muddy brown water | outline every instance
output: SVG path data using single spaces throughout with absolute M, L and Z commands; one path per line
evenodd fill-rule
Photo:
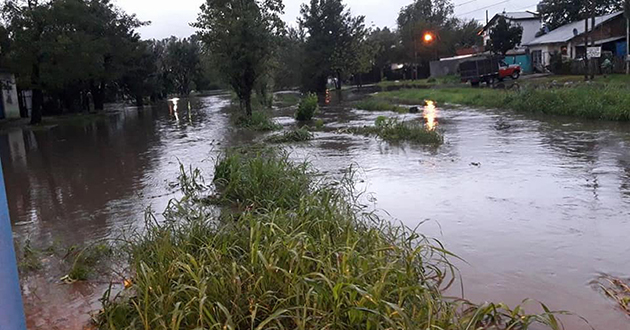
M 424 106 L 421 114 L 400 116 L 408 120 L 426 121 L 443 131 L 447 142 L 439 148 L 388 144 L 373 138 L 334 133 L 335 128 L 371 124 L 380 113 L 357 111 L 343 103 L 324 108 L 321 115 L 329 131 L 317 133 L 314 141 L 287 146 L 295 159 L 308 159 L 320 170 L 335 175 L 353 164 L 360 166 L 360 175 L 378 208 L 388 211 L 393 220 L 414 227 L 422 222 L 421 232 L 439 238 L 447 247 L 467 261 L 457 263 L 464 278 L 465 298 L 476 302 L 503 301 L 514 306 L 527 297 L 544 302 L 553 310 L 568 310 L 585 317 L 595 329 L 630 329 L 630 320 L 589 283 L 601 273 L 630 277 L 630 124 L 530 116 L 506 111 L 477 109 L 440 104 Z M 84 244 L 116 236 L 131 227 L 140 227 L 145 209 L 163 210 L 170 199 L 180 196 L 174 186 L 181 163 L 201 168 L 207 177 L 211 176 L 214 159 L 224 147 L 259 140 L 263 136 L 232 129 L 225 107 L 230 102 L 221 95 L 180 101 L 177 113 L 164 104 L 142 109 L 119 106 L 105 119 L 85 125 L 65 125 L 42 131 L 15 129 L 0 134 L 0 148 L 16 242 L 21 246 L 27 239 L 35 246 Z M 64 268 L 45 258 L 42 270 L 23 274 L 21 278 L 29 329 L 83 329 L 103 292 L 106 282 L 91 282 L 68 285 L 58 283 Z M 294 125 L 290 110 L 275 110 L 276 120 L 288 129 Z M 566 329 L 590 329 L 576 317 L 564 317 Z

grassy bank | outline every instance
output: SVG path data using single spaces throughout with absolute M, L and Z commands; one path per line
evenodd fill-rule
M 443 103 L 449 103 L 481 107 L 502 108 L 525 112 L 572 116 L 596 119 L 623 121 L 630 120 L 630 94 L 627 89 L 610 86 L 585 86 L 566 88 L 526 88 L 519 91 L 512 91 L 478 88 L 415 89 L 378 93 L 375 97 L 380 100 L 385 100 L 396 103 L 420 104 L 428 99 Z
M 526 329 L 529 324 L 542 323 L 553 329 L 561 328 L 553 314 L 526 315 L 521 307 L 511 310 L 502 304 L 477 305 L 443 296 L 443 291 L 457 275 L 449 260 L 452 255 L 437 242 L 410 230 L 381 219 L 373 213 L 366 213 L 355 201 L 351 174 L 336 182 L 319 181 L 317 174 L 307 163 L 291 163 L 286 155 L 264 151 L 251 154 L 243 152 L 230 153 L 218 161 L 213 186 L 207 186 L 195 175 L 185 175 L 184 184 L 186 196 L 181 201 L 173 202 L 165 214 L 166 221 L 160 224 L 149 218 L 147 232 L 138 235 L 126 245 L 133 274 L 132 285 L 116 297 L 105 295 L 104 311 L 98 317 L 100 329 L 462 329 L 495 328 Z M 232 210 L 214 217 L 208 208 L 209 199 Z M 212 188 L 218 195 L 210 199 L 202 197 Z
M 394 143 L 405 141 L 407 141 L 419 144 L 438 145 L 442 144 L 444 140 L 442 135 L 435 130 L 432 130 L 417 122 L 407 122 L 401 121 L 395 118 L 389 118 L 380 116 L 376 121 L 374 126 L 369 126 L 350 128 L 349 130 L 351 133 L 365 135 L 372 135 L 377 136 L 386 141 Z

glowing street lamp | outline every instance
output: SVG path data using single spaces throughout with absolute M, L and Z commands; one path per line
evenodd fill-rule
M 434 35 L 428 32 L 424 34 L 423 39 L 425 43 L 430 43 L 434 41 Z

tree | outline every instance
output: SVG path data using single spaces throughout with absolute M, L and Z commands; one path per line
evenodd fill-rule
M 306 58 L 305 53 L 305 43 L 306 37 L 303 29 L 290 27 L 285 34 L 279 37 L 278 43 L 279 47 L 282 51 L 277 52 L 274 62 L 274 79 L 275 87 L 280 88 L 287 88 L 298 87 L 302 82 L 302 74 L 304 69 L 303 64 Z
M 451 55 L 454 51 L 454 43 L 452 40 L 452 32 L 457 28 L 459 21 L 453 15 L 454 8 L 451 0 L 415 0 L 413 3 L 401 9 L 397 20 L 398 26 L 398 31 L 400 35 L 402 48 L 402 61 L 415 68 L 415 76 L 417 76 L 419 66 L 423 67 L 428 75 L 429 61 L 434 60 L 443 55 Z M 424 33 L 430 33 L 436 36 L 439 40 L 430 44 L 424 44 L 423 39 Z
M 177 93 L 184 96 L 189 94 L 193 87 L 194 81 L 198 79 L 201 71 L 201 47 L 195 35 L 189 38 L 178 39 L 173 37 L 168 41 L 165 52 L 164 62 L 169 79 L 174 83 Z
M 391 65 L 395 63 L 400 59 L 399 49 L 399 37 L 397 33 L 384 26 L 384 29 L 377 28 L 370 33 L 369 40 L 374 44 L 374 65 L 379 75 L 379 80 L 382 80 L 384 75 L 384 71 L 391 67 Z
M 539 10 L 543 17 L 545 22 L 551 31 L 552 30 L 560 26 L 582 20 L 590 14 L 590 6 L 585 6 L 585 1 L 575 0 L 542 0 L 539 5 Z M 588 0 L 594 2 L 594 15 L 605 15 L 622 9 L 622 2 L 618 0 Z
M 128 69 L 140 39 L 134 28 L 144 25 L 132 15 L 128 15 L 117 8 L 108 0 L 66 0 L 44 1 L 30 0 L 26 1 L 8 0 L 3 9 L 3 17 L 7 23 L 11 38 L 11 45 L 8 59 L 9 67 L 18 75 L 18 88 L 33 90 L 32 124 L 40 123 L 43 112 L 59 112 L 65 109 L 76 111 L 83 108 L 88 90 L 92 92 L 96 110 L 102 110 L 105 98 L 105 91 L 108 86 L 115 86 Z M 44 105 L 44 94 L 48 95 L 50 100 Z
M 490 31 L 490 38 L 489 45 L 491 50 L 495 53 L 505 55 L 510 50 L 521 44 L 523 29 L 520 25 L 511 25 L 504 17 L 500 17 L 497 22 L 497 23 Z
M 364 16 L 353 17 L 340 0 L 311 0 L 310 4 L 303 4 L 301 10 L 300 26 L 304 29 L 307 35 L 305 46 L 306 60 L 304 65 L 303 82 L 303 89 L 321 94 L 325 93 L 328 77 L 333 76 L 337 78 L 337 88 L 341 88 L 341 82 L 346 74 L 358 72 L 365 68 L 365 62 L 362 56 L 368 47 L 366 43 L 368 31 L 365 26 L 365 20 Z
M 248 116 L 252 115 L 252 92 L 257 81 L 269 71 L 270 63 L 273 53 L 275 37 L 284 29 L 284 24 L 280 18 L 284 7 L 281 0 L 241 0 L 237 1 L 227 0 L 207 0 L 201 7 L 201 12 L 193 26 L 197 28 L 202 39 L 213 55 L 220 70 L 237 95 Z

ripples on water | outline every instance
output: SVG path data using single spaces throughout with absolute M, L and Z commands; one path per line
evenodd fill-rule
M 335 174 L 355 163 L 361 167 L 368 191 L 373 193 L 378 206 L 411 227 L 430 219 L 421 230 L 438 238 L 470 264 L 461 264 L 467 298 L 475 301 L 500 300 L 517 305 L 525 296 L 543 301 L 553 308 L 570 310 L 584 316 L 598 329 L 629 329 L 627 319 L 587 284 L 600 272 L 630 275 L 628 235 L 630 231 L 630 126 L 626 124 L 522 116 L 510 112 L 448 107 L 427 100 L 421 114 L 400 116 L 406 120 L 423 120 L 428 127 L 443 131 L 447 142 L 438 150 L 406 145 L 394 146 L 369 138 L 334 133 L 335 128 L 372 124 L 380 113 L 352 110 L 333 103 L 321 112 L 329 131 L 318 133 L 314 142 L 289 146 L 295 158 L 307 158 L 320 170 Z M 56 240 L 66 245 L 79 244 L 117 235 L 125 228 L 140 223 L 146 207 L 161 211 L 170 199 L 180 196 L 173 186 L 181 163 L 199 167 L 210 177 L 214 159 L 224 147 L 257 141 L 262 136 L 230 128 L 226 97 L 217 96 L 178 101 L 142 109 L 121 107 L 106 119 L 83 126 L 61 126 L 45 131 L 13 130 L 0 135 L 0 144 L 16 241 L 30 240 L 43 247 Z M 102 292 L 102 284 L 58 285 L 61 269 L 50 265 L 42 272 L 22 278 L 30 329 L 80 329 Z M 290 110 L 276 110 L 277 121 L 288 127 L 294 125 Z M 569 329 L 588 328 L 571 318 L 565 321 Z

